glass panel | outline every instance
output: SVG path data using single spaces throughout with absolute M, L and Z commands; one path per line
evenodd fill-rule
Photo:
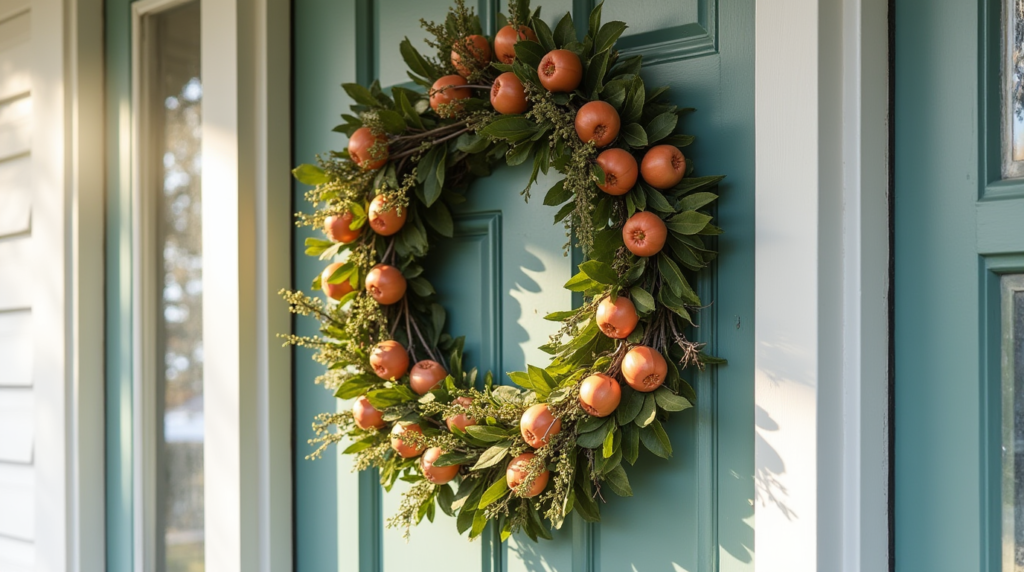
M 1007 178 L 1024 176 L 1024 0 L 1004 0 L 1004 27 L 1005 25 L 1003 79 L 1004 89 L 1003 98 L 1004 131 L 1003 144 L 1003 175 Z
M 1002 278 L 1001 309 L 1002 313 L 1003 439 L 1003 572 L 1024 572 L 1024 275 L 1015 275 Z
M 204 569 L 203 441 L 204 437 L 201 244 L 201 148 L 200 11 L 198 2 L 193 2 L 153 16 L 155 70 L 149 105 L 154 153 L 150 158 L 156 175 L 151 193 L 159 196 L 156 203 L 157 253 L 160 291 L 157 336 L 159 398 L 163 420 L 157 470 L 157 537 L 163 544 L 158 556 L 158 569 L 168 572 L 198 572 Z

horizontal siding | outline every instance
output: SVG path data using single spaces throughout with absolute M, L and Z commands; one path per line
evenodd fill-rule
M 35 563 L 34 545 L 31 541 L 26 541 L 10 538 L 0 536 L 0 571 L 7 572 L 33 572 L 35 569 L 34 563 Z
M 33 391 L 29 388 L 0 388 L 0 433 L 3 437 L 0 441 L 0 462 L 10 463 L 29 464 L 33 461 L 34 422 L 33 418 L 34 412 Z
M 17 5 L 23 2 L 12 2 L 8 0 L 0 0 L 0 102 L 19 96 L 27 94 L 30 89 L 30 69 L 29 65 L 30 57 L 30 17 L 28 13 L 22 13 L 14 18 L 4 16 L 20 11 Z
M 21 540 L 33 540 L 35 531 L 34 506 L 34 470 L 32 466 L 0 463 L 0 521 L 0 536 Z
M 0 312 L 0 365 L 0 387 L 31 386 L 32 382 L 31 370 L 33 353 L 31 312 L 27 310 L 17 310 L 19 311 Z
M 26 232 L 30 229 L 31 189 L 31 156 L 26 155 L 0 162 L 0 238 Z
M 26 309 L 30 307 L 32 296 L 32 277 L 30 272 L 31 240 L 27 235 L 15 238 L 0 239 L 0 311 L 16 309 Z
M 33 283 L 30 263 L 32 186 L 31 181 L 32 104 L 31 91 L 31 25 L 30 0 L 0 0 L 0 572 L 30 572 L 35 570 L 35 468 L 33 464 L 35 413 L 33 387 L 33 332 L 31 306 Z
M 32 99 L 28 96 L 23 96 L 0 104 L 0 160 L 29 153 L 31 147 Z

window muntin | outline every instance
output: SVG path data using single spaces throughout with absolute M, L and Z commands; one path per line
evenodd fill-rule
M 1002 365 L 1003 473 L 1002 493 L 1003 521 L 1003 572 L 1024 572 L 1024 274 L 1004 276 L 1001 280 Z

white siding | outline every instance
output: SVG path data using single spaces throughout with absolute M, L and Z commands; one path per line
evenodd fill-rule
M 28 0 L 0 0 L 0 436 L 0 523 L 0 570 L 7 572 L 26 572 L 35 570 L 35 472 L 34 468 L 35 404 L 32 373 L 33 365 L 33 333 L 31 303 L 33 295 L 31 225 L 32 188 L 31 183 L 32 102 L 30 88 L 31 24 Z

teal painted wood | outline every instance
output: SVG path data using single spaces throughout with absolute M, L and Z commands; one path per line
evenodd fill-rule
M 524 570 L 595 571 L 682 569 L 691 570 L 752 570 L 754 477 L 753 472 L 753 2 L 689 1 L 679 5 L 650 0 L 641 3 L 611 0 L 605 10 L 631 21 L 634 7 L 646 28 L 623 39 L 632 49 L 660 59 L 644 73 L 649 83 L 670 85 L 677 102 L 700 109 L 683 120 L 685 132 L 699 135 L 698 143 L 685 151 L 701 173 L 728 173 L 718 214 L 728 233 L 720 239 L 721 261 L 700 283 L 702 297 L 714 303 L 701 313 L 702 328 L 694 334 L 730 361 L 729 365 L 689 376 L 700 394 L 697 409 L 676 417 L 671 425 L 677 457 L 668 462 L 643 456 L 631 473 L 636 498 L 611 498 L 601 525 L 587 525 L 574 517 L 552 542 L 537 544 L 515 537 L 502 547 L 489 532 L 479 545 L 456 535 L 447 519 L 414 529 L 412 543 L 404 545 L 395 531 L 382 529 L 382 521 L 398 503 L 396 494 L 382 495 L 369 472 L 356 478 L 346 477 L 348 460 L 303 461 L 312 414 L 337 407 L 330 395 L 309 382 L 319 371 L 304 351 L 296 354 L 296 521 L 297 571 L 439 569 L 438 554 L 459 563 L 451 569 L 519 572 Z M 519 194 L 528 174 L 525 169 L 501 167 L 493 177 L 477 182 L 468 202 L 457 213 L 459 236 L 434 250 L 431 276 L 449 313 L 449 331 L 466 337 L 469 362 L 498 373 L 546 362 L 537 348 L 554 328 L 540 318 L 548 311 L 574 303 L 562 286 L 579 259 L 561 257 L 565 231 L 551 223 L 554 210 L 535 202 L 525 206 Z M 410 4 L 405 0 L 358 0 L 332 4 L 316 0 L 297 0 L 295 7 L 295 162 L 307 161 L 314 153 L 344 146 L 344 138 L 327 131 L 348 103 L 337 86 L 344 81 L 404 81 L 402 61 L 387 55 L 405 34 L 414 40 L 424 35 L 412 24 L 422 15 L 443 14 L 448 1 Z M 571 8 L 581 33 L 592 5 L 589 0 L 559 0 L 543 4 L 545 20 L 553 22 Z M 305 288 L 324 264 L 302 256 L 302 240 L 310 234 L 300 230 L 296 236 L 296 286 Z M 478 0 L 480 14 L 493 15 L 499 6 L 492 0 Z M 387 25 L 363 26 L 368 17 L 377 22 L 387 13 Z M 541 183 L 534 188 L 534 197 L 542 196 L 548 187 Z M 296 321 L 300 333 L 312 333 L 311 326 Z M 361 23 L 355 35 L 347 27 L 352 20 Z M 493 21 L 483 21 L 484 30 L 493 30 Z M 296 189 L 296 204 L 300 206 L 302 189 Z
M 998 275 L 1024 271 L 1024 227 L 1019 219 L 999 215 L 1024 211 L 1024 182 L 1000 180 L 999 56 L 1000 4 L 997 0 L 941 1 L 900 0 L 896 2 L 895 291 L 895 512 L 896 570 L 1001 570 L 1000 483 L 1001 466 Z
M 106 517 L 106 564 L 108 572 L 130 572 L 133 567 L 132 402 L 131 195 L 130 180 L 121 175 L 130 174 L 131 48 L 130 0 L 108 0 L 105 5 L 106 123 L 107 185 L 105 267 L 105 332 L 105 457 Z

